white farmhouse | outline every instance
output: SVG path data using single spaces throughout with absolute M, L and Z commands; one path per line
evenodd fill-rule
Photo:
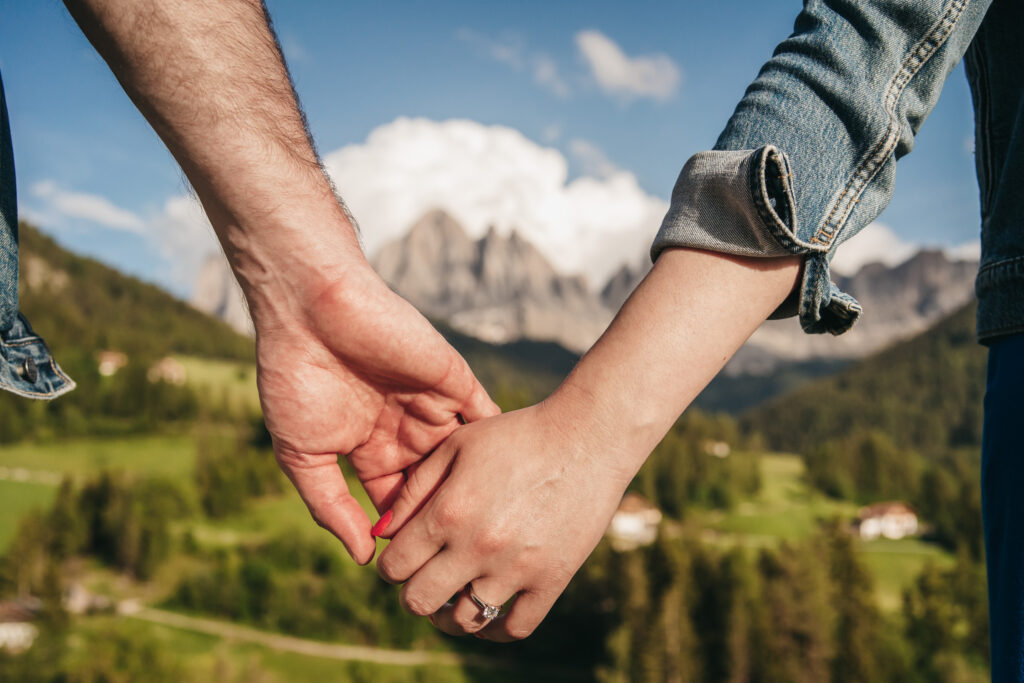
M 31 607 L 16 601 L 0 602 L 0 649 L 14 654 L 22 652 L 30 648 L 38 634 L 38 629 L 33 623 L 35 616 L 35 611 Z
M 894 540 L 916 535 L 919 531 L 919 523 L 916 513 L 906 503 L 894 501 L 874 504 L 863 508 L 859 511 L 854 527 L 861 538 L 867 540 L 872 540 L 882 537 Z
M 613 517 L 606 533 L 610 540 L 613 548 L 617 550 L 628 550 L 652 543 L 657 537 L 658 527 L 662 519 L 662 514 L 660 510 L 640 495 L 633 493 L 626 493 Z

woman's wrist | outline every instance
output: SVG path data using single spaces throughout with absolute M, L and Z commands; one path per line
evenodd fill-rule
M 553 438 L 563 438 L 575 446 L 574 450 L 604 467 L 625 486 L 635 475 L 651 451 L 663 435 L 650 425 L 635 419 L 632 410 L 628 409 L 629 397 L 612 391 L 601 391 L 599 386 L 593 386 L 574 372 L 555 392 L 537 407 L 543 411 Z

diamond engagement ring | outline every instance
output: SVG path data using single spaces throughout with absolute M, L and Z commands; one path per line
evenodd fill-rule
M 478 597 L 473 591 L 471 586 L 467 586 L 469 595 L 472 601 L 481 609 L 482 617 L 487 620 L 491 620 L 500 615 L 501 605 L 496 606 L 488 604 Z

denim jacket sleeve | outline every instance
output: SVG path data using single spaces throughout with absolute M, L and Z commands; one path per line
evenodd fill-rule
M 16 186 L 8 117 L 2 84 L 0 80 L 0 388 L 28 398 L 50 399 L 71 391 L 76 385 L 55 362 L 43 340 L 35 334 L 25 317 L 18 312 L 18 240 Z
M 805 255 L 803 280 L 796 295 L 771 317 L 798 315 L 805 332 L 839 334 L 851 328 L 861 311 L 860 305 L 831 282 L 830 263 L 835 248 L 873 220 L 885 207 L 893 194 L 896 160 L 910 151 L 917 131 L 936 103 L 943 83 L 965 52 L 990 3 L 982 0 L 806 0 L 791 36 L 781 43 L 744 95 L 712 150 L 698 153 L 686 162 L 673 191 L 671 205 L 651 249 L 654 260 L 667 247 L 690 247 L 745 256 Z

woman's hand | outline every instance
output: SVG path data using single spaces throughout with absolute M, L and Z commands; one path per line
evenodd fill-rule
M 623 456 L 621 440 L 610 440 L 602 429 L 583 428 L 582 412 L 550 399 L 545 403 L 458 428 L 411 476 L 393 506 L 393 519 L 382 535 L 394 538 L 378 559 L 378 570 L 387 581 L 405 583 L 400 596 L 404 607 L 414 614 L 428 616 L 437 627 L 454 635 L 478 632 L 489 640 L 504 641 L 524 638 L 535 629 L 604 533 L 634 471 L 618 464 L 635 460 Z M 506 614 L 491 621 L 483 618 L 481 609 L 463 589 L 469 585 L 482 601 L 498 606 L 519 595 Z M 454 606 L 444 604 L 458 593 Z
M 393 509 L 394 517 L 383 535 L 396 534 L 377 562 L 385 579 L 406 583 L 401 594 L 405 607 L 416 614 L 433 615 L 436 626 L 450 633 L 478 632 L 492 640 L 520 639 L 534 630 L 603 533 L 629 481 L 678 416 L 754 330 L 791 293 L 800 275 L 800 258 L 754 259 L 678 249 L 664 252 L 605 333 L 553 395 L 540 405 L 460 428 L 411 474 Z M 469 583 L 479 599 L 493 606 L 520 595 L 507 614 L 488 624 L 463 588 Z M 454 607 L 444 607 L 445 600 L 460 592 Z

